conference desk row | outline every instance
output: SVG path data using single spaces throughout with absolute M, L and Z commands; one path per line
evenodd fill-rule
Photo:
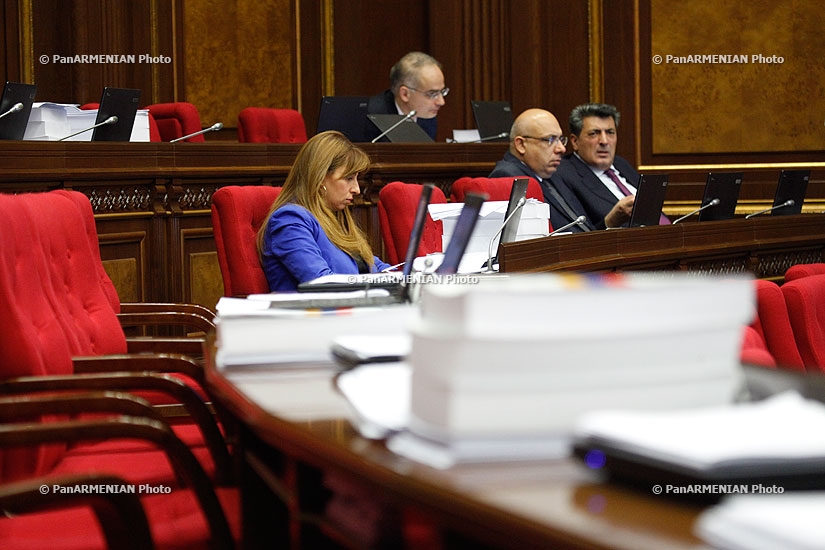
M 244 144 L 214 141 L 193 144 L 0 141 L 0 192 L 17 193 L 66 188 L 80 191 L 89 196 L 96 216 L 102 259 L 123 301 L 161 301 L 192 302 L 213 307 L 223 292 L 210 217 L 211 197 L 215 190 L 226 185 L 283 185 L 300 144 Z M 760 261 L 744 260 L 746 269 L 759 267 L 758 276 L 778 276 L 788 264 L 822 259 L 821 246 L 810 233 L 812 221 L 787 220 L 775 223 L 776 235 L 772 236 L 748 228 L 770 226 L 765 217 L 737 228 L 741 219 L 720 227 L 696 229 L 694 220 L 684 222 L 683 229 L 652 228 L 625 234 L 604 233 L 572 236 L 531 244 L 518 252 L 506 251 L 506 271 L 554 269 L 621 269 L 624 259 L 659 256 L 659 243 L 667 247 L 659 265 L 701 269 L 724 264 L 729 252 L 738 270 L 742 265 L 741 251 L 722 243 L 736 238 L 741 246 L 756 249 Z M 500 143 L 462 144 L 386 144 L 363 144 L 374 164 L 362 181 L 362 195 L 353 208 L 355 217 L 380 255 L 382 246 L 376 205 L 380 189 L 388 182 L 434 183 L 449 195 L 451 184 L 461 176 L 486 176 L 508 147 Z M 672 216 L 681 216 L 698 206 L 709 167 L 671 168 L 665 212 Z M 746 169 L 737 212 L 738 216 L 766 208 L 771 205 L 780 168 L 763 165 Z M 814 166 L 803 211 L 810 214 L 825 212 L 825 170 Z M 774 260 L 763 259 L 763 236 L 775 242 Z M 673 256 L 689 252 L 691 260 L 681 263 Z M 797 226 L 807 239 L 802 243 L 797 234 Z M 711 167 L 717 171 L 743 167 Z M 678 246 L 682 238 L 685 248 L 680 252 Z M 749 236 L 760 241 L 748 244 Z

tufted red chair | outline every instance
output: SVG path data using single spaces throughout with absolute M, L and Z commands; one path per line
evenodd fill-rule
M 253 143 L 303 143 L 307 141 L 307 136 L 305 123 L 299 111 L 292 109 L 280 109 L 256 107 L 247 107 L 240 111 L 238 118 L 238 141 L 242 143 L 246 142 Z
M 794 336 L 783 292 L 777 284 L 771 281 L 758 279 L 754 281 L 756 288 L 756 315 L 751 326 L 764 341 L 766 347 L 774 358 L 778 366 L 792 370 L 805 371 L 804 366 Z
M 396 264 L 404 260 L 414 222 L 416 209 L 421 195 L 421 185 L 396 181 L 384 186 L 379 193 L 378 209 L 380 228 L 385 250 L 385 256 L 384 260 L 391 264 Z M 443 231 L 442 222 L 433 220 L 428 217 L 425 225 L 420 247 L 417 255 L 421 256 L 442 250 L 441 238 Z M 430 204 L 447 203 L 444 192 L 435 186 L 432 193 Z
M 825 372 L 825 274 L 819 274 L 800 278 L 786 283 L 780 287 L 786 303 L 788 313 L 799 353 L 805 366 L 808 371 Z
M 149 128 L 149 132 L 150 142 L 160 142 L 161 139 L 156 120 L 151 113 L 148 114 Z M 99 103 L 88 103 L 80 106 L 79 108 L 83 110 L 95 110 L 99 108 Z
M 90 246 L 86 225 L 75 203 L 64 191 L 14 195 L 0 194 L 0 215 L 4 220 L 6 231 L 0 233 L 0 323 L 0 394 L 8 396 L 25 388 L 40 392 L 60 392 L 77 387 L 75 383 L 94 384 L 104 382 L 115 384 L 125 379 L 123 375 L 98 375 L 74 376 L 76 356 L 97 356 L 108 353 L 124 353 L 126 342 L 109 296 L 100 283 L 98 261 Z M 170 465 L 160 453 L 129 441 L 120 446 L 115 443 L 104 452 L 96 453 L 79 444 L 17 445 L 0 452 L 0 481 L 28 478 L 32 476 L 99 471 L 123 476 L 131 482 L 158 481 L 153 476 L 162 470 L 170 475 Z M 192 492 L 181 490 L 168 499 L 158 499 L 151 515 L 162 517 L 152 527 L 159 548 L 182 542 L 185 546 L 188 536 L 195 547 L 208 544 L 210 534 L 208 525 L 201 520 L 188 525 L 181 523 L 183 517 L 199 516 Z M 29 527 L 17 529 L 4 522 L 0 534 L 29 532 Z M 227 504 L 237 515 L 236 494 L 226 493 Z M 60 536 L 60 531 L 40 530 L 29 533 L 33 536 Z M 11 543 L 0 538 L 0 547 L 11 548 Z M 97 547 L 92 542 L 86 541 L 78 547 Z M 185 387 L 171 379 L 161 378 L 169 384 Z M 29 525 L 23 519 L 11 523 Z M 144 469 L 153 471 L 147 479 Z
M 175 102 L 171 103 L 162 103 L 150 105 L 146 107 L 149 111 L 150 115 L 154 117 L 160 137 L 160 141 L 168 142 L 186 135 L 202 130 L 200 115 L 197 109 L 192 103 L 184 102 Z M 187 142 L 206 142 L 203 134 L 185 140 Z
M 825 263 L 812 263 L 810 264 L 797 264 L 789 268 L 785 273 L 784 278 L 785 282 L 789 282 L 804 277 L 814 275 L 825 274 Z
M 213 194 L 211 212 L 213 228 L 219 263 L 223 279 L 225 296 L 244 296 L 252 294 L 269 292 L 269 286 L 259 259 L 256 240 L 258 230 L 265 221 L 266 214 L 281 191 L 281 187 L 259 186 L 227 186 L 219 189 Z

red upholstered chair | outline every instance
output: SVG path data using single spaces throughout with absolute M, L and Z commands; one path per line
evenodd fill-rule
M 251 294 L 270 292 L 269 286 L 259 259 L 256 240 L 258 230 L 265 221 L 266 214 L 281 191 L 281 187 L 259 186 L 227 186 L 219 189 L 213 194 L 211 212 L 214 233 L 219 263 L 223 279 L 225 296 L 245 296 Z
M 293 109 L 280 109 L 256 107 L 247 107 L 240 112 L 238 118 L 238 141 L 242 143 L 246 142 L 253 143 L 303 143 L 307 141 L 307 136 L 305 123 L 300 112 Z
M 740 359 L 743 364 L 747 364 L 768 367 L 777 367 L 776 361 L 769 351 L 765 342 L 762 336 L 756 329 L 751 326 L 747 326 L 743 328 L 743 337 L 740 353 Z
M 805 366 L 808 371 L 825 372 L 825 274 L 821 275 L 812 275 L 787 282 L 780 287 L 785 299 L 792 329 L 800 355 Z
M 777 284 L 771 281 L 758 279 L 754 281 L 756 288 L 756 315 L 751 325 L 755 332 L 760 336 L 779 367 L 801 371 L 805 370 L 794 336 L 783 292 Z
M 380 228 L 385 250 L 384 261 L 394 265 L 404 261 L 419 199 L 421 195 L 421 185 L 395 181 L 384 186 L 379 193 L 378 209 Z M 428 215 L 417 256 L 422 256 L 430 253 L 442 251 L 441 238 L 443 231 L 442 221 L 433 221 Z M 431 197 L 430 204 L 442 204 L 447 202 L 444 194 L 439 188 L 434 187 Z
M 509 200 L 512 184 L 515 178 L 511 177 L 500 177 L 496 178 L 478 177 L 461 177 L 454 182 L 451 189 L 450 198 L 450 202 L 464 202 L 465 196 L 467 192 L 475 192 L 487 194 L 490 201 L 505 201 Z M 529 182 L 526 197 L 538 200 L 543 201 L 543 194 L 539 182 L 533 178 L 529 178 Z
M 186 135 L 202 130 L 200 115 L 197 109 L 192 103 L 183 102 L 154 104 L 146 107 L 155 120 L 160 137 L 160 141 L 168 142 Z M 203 134 L 185 140 L 187 142 L 206 142 Z
M 6 230 L 0 234 L 0 342 L 0 395 L 4 396 L 0 417 L 7 435 L 15 423 L 24 422 L 0 454 L 0 482 L 58 473 L 79 474 L 91 471 L 116 475 L 135 483 L 147 480 L 175 480 L 171 467 L 183 466 L 194 474 L 176 472 L 191 490 L 179 489 L 145 506 L 152 520 L 152 532 L 159 547 L 181 544 L 206 545 L 213 535 L 225 540 L 225 518 L 211 516 L 204 521 L 194 497 L 216 500 L 210 483 L 197 459 L 145 401 L 133 402 L 129 407 L 144 407 L 146 420 L 134 424 L 110 418 L 75 421 L 65 428 L 45 423 L 32 425 L 32 416 L 88 413 L 101 414 L 103 409 L 56 409 L 57 394 L 80 391 L 144 389 L 165 390 L 182 399 L 205 439 L 221 441 L 221 435 L 203 402 L 188 385 L 164 375 L 131 374 L 151 370 L 150 362 L 162 369 L 188 364 L 192 373 L 197 365 L 180 357 L 137 356 L 137 365 L 129 364 L 125 339 L 110 299 L 100 283 L 98 261 L 90 246 L 86 224 L 75 202 L 64 192 L 0 195 L 0 211 Z M 230 469 L 227 451 L 213 453 L 211 445 L 204 454 L 217 472 Z M 0 534 L 11 532 L 62 536 L 61 532 L 29 526 L 17 529 L 4 522 Z M 171 446 L 178 450 L 161 452 L 132 441 L 136 438 Z M 128 442 L 108 442 L 105 449 L 88 447 L 83 441 L 103 441 L 112 437 L 129 438 Z M 34 396 L 46 393 L 48 400 L 26 410 Z M 85 362 L 92 365 L 84 376 L 75 374 Z M 231 505 L 237 494 L 227 493 L 227 504 Z M 96 543 L 85 541 L 80 547 L 96 548 Z M 113 367 L 113 373 L 99 373 L 101 369 Z M 177 458 L 167 459 L 165 452 L 174 452 Z M 11 548 L 11 542 L 2 541 L 0 547 Z M 150 434 L 155 428 L 164 434 Z M 162 470 L 166 477 L 155 478 Z M 131 408 L 128 416 L 137 415 Z
M 789 282 L 804 277 L 814 275 L 825 274 L 825 263 L 812 263 L 810 264 L 797 264 L 789 268 L 785 273 L 784 278 L 785 282 Z

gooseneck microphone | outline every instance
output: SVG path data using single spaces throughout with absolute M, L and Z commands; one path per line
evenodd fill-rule
M 62 141 L 77 135 L 102 126 L 115 124 L 119 121 L 118 117 L 113 115 L 109 117 L 104 121 L 69 135 L 59 139 L 58 141 Z
M 373 139 L 370 143 L 375 143 L 387 135 L 393 130 L 400 125 L 416 116 L 417 112 L 416 110 L 412 110 L 398 121 L 386 130 Z
M 489 272 L 493 271 L 493 251 L 492 253 L 493 244 L 505 228 L 508 222 L 512 219 L 515 214 L 519 212 L 526 203 L 526 197 L 521 197 L 513 209 L 513 210 L 506 218 L 491 239 L 488 246 L 488 260 L 486 264 L 485 272 Z
M 552 236 L 564 231 L 570 228 L 575 225 L 582 225 L 587 220 L 586 216 L 582 215 L 573 221 L 551 232 L 548 236 Z
M 720 204 L 720 199 L 714 198 L 705 205 L 679 218 L 672 222 L 672 224 L 676 224 L 683 220 L 700 212 L 710 207 L 715 206 Z
M 10 114 L 20 111 L 24 109 L 24 107 L 23 103 L 19 102 L 17 103 L 16 103 L 4 113 L 0 114 L 0 118 L 2 118 Z
M 221 122 L 217 122 L 211 126 L 202 130 L 192 133 L 172 140 L 168 143 L 173 143 L 191 138 L 209 132 L 221 130 L 223 128 L 223 124 Z
M 785 201 L 785 202 L 767 209 L 762 210 L 751 214 L 746 215 L 745 218 L 746 219 L 766 213 L 781 208 L 792 206 L 796 203 L 793 199 L 789 199 Z
M 500 133 L 495 135 L 489 136 L 472 141 L 471 143 L 478 143 L 492 140 L 504 138 L 509 137 L 509 134 L 506 132 L 502 132 Z

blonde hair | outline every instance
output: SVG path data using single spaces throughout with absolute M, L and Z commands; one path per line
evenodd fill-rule
M 327 175 L 343 167 L 342 178 L 346 178 L 356 174 L 363 174 L 370 166 L 369 156 L 362 150 L 350 142 L 342 133 L 335 131 L 327 131 L 315 135 L 305 143 L 297 155 L 280 193 L 270 208 L 257 235 L 257 245 L 259 256 L 263 256 L 266 234 L 269 220 L 274 212 L 284 204 L 293 203 L 304 207 L 315 216 L 324 232 L 333 244 L 354 258 L 359 257 L 371 267 L 374 263 L 373 252 L 365 236 L 355 222 L 348 207 L 338 211 L 332 210 L 326 203 L 323 197 L 326 188 L 322 189 L 324 180 Z

